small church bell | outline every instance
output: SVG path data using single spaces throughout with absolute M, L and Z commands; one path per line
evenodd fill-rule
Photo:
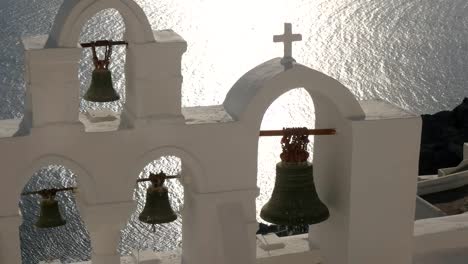
M 52 189 L 46 189 L 38 191 L 22 193 L 22 195 L 41 194 L 40 211 L 39 217 L 35 224 L 36 227 L 41 228 L 52 228 L 61 226 L 67 224 L 60 213 L 58 202 L 55 198 L 57 192 L 66 191 L 75 191 L 76 187 L 68 187 L 70 188 Z
M 92 41 L 91 46 L 93 54 L 93 61 L 95 69 L 93 70 L 91 84 L 84 96 L 84 100 L 95 102 L 108 102 L 115 101 L 120 99 L 120 97 L 113 87 L 112 79 L 112 75 L 109 69 L 108 69 L 112 52 L 112 43 L 113 42 L 109 41 L 105 51 L 105 56 L 104 60 L 100 60 L 97 56 L 96 49 L 96 43 Z
M 38 221 L 35 224 L 36 227 L 41 228 L 51 228 L 61 226 L 66 224 L 66 222 L 62 217 L 60 213 L 58 205 L 58 201 L 56 201 L 54 197 L 50 197 L 46 198 L 42 198 L 40 206 L 41 207 Z
M 282 161 L 276 164 L 276 179 L 275 184 L 271 198 L 263 207 L 260 214 L 261 218 L 268 222 L 279 225 L 291 225 L 315 224 L 329 219 L 329 211 L 325 204 L 318 197 L 315 187 L 313 177 L 313 167 L 311 163 L 306 161 L 309 155 L 307 151 L 308 137 L 307 128 L 286 128 L 281 142 L 283 151 L 280 156 Z
M 177 216 L 171 207 L 169 200 L 167 187 L 164 186 L 164 181 L 167 179 L 176 178 L 179 176 L 168 176 L 162 172 L 158 174 L 150 174 L 149 178 L 145 179 L 137 180 L 140 181 L 151 181 L 151 186 L 147 190 L 146 202 L 143 210 L 138 218 L 142 222 L 153 225 L 157 224 L 168 223 L 176 220 Z

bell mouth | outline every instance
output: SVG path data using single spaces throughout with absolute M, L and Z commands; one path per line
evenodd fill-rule
M 82 98 L 88 101 L 100 103 L 111 102 L 120 100 L 120 96 L 114 88 L 112 81 L 112 74 L 109 69 L 105 68 L 97 68 L 93 70 L 92 75 L 91 82 L 90 86 Z
M 292 225 L 316 224 L 324 221 L 328 219 L 330 215 L 327 206 L 319 199 L 315 186 L 313 176 L 313 165 L 309 162 L 286 162 L 282 161 L 277 163 L 276 168 L 276 174 L 275 185 L 271 196 L 269 200 L 262 208 L 260 214 L 261 218 L 270 223 L 281 225 Z

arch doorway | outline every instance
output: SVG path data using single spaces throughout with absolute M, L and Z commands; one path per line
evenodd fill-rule
M 78 210 L 75 195 L 71 192 L 57 192 L 56 199 L 59 203 L 59 209 L 63 218 L 67 221 L 67 225 L 51 228 L 38 228 L 34 225 L 38 218 L 40 211 L 40 195 L 21 195 L 19 202 L 19 206 L 23 220 L 20 226 L 21 253 L 24 264 L 35 264 L 41 261 L 45 261 L 59 259 L 65 263 L 87 260 L 91 258 L 91 244 L 89 234 L 84 223 L 81 218 Z M 37 191 L 43 189 L 71 187 L 77 187 L 77 182 L 75 174 L 65 166 L 54 164 L 39 168 L 32 176 L 24 187 L 22 192 Z
M 277 130 L 286 127 L 306 127 L 310 129 L 315 129 L 315 111 L 313 101 L 309 93 L 303 88 L 296 88 L 283 94 L 274 101 L 268 108 L 264 115 L 261 125 L 261 130 Z M 256 200 L 256 209 L 257 221 L 262 224 L 271 224 L 259 217 L 260 211 L 271 196 L 275 181 L 276 175 L 275 164 L 280 161 L 281 145 L 281 137 L 260 137 L 258 145 L 258 160 L 257 185 L 260 189 L 260 193 Z M 307 233 L 308 229 L 308 225 L 298 226 L 271 226 L 267 228 L 261 224 L 260 232 L 272 231 L 279 236 L 285 236 L 303 233 Z M 313 162 L 313 152 L 314 136 L 309 136 L 310 142 L 308 146 L 309 157 L 309 161 Z
M 113 88 L 120 95 L 120 100 L 102 103 L 93 102 L 85 100 L 84 96 L 91 84 L 92 73 L 94 68 L 91 48 L 84 48 L 81 53 L 80 65 L 78 75 L 80 82 L 80 120 L 86 127 L 89 123 L 104 122 L 118 122 L 119 114 L 122 110 L 126 97 L 126 77 L 125 73 L 126 55 L 126 45 L 118 45 L 112 47 L 112 53 L 109 67 L 112 77 Z M 80 43 L 87 43 L 100 40 L 111 40 L 118 41 L 123 40 L 126 27 L 122 16 L 116 9 L 108 8 L 97 13 L 83 25 L 80 36 Z M 104 56 L 105 47 L 96 47 L 98 58 L 103 60 Z
M 137 202 L 137 209 L 131 216 L 129 221 L 122 233 L 122 238 L 120 246 L 120 251 L 122 255 L 133 253 L 137 260 L 142 251 L 148 251 L 161 252 L 179 250 L 182 246 L 182 217 L 181 213 L 184 205 L 184 187 L 177 178 L 170 180 L 166 180 L 164 184 L 168 189 L 169 201 L 174 212 L 177 216 L 176 220 L 172 222 L 153 226 L 149 224 L 141 222 L 138 218 L 146 203 L 146 189 L 150 186 L 150 182 L 143 182 L 136 184 L 134 191 L 134 198 Z M 167 175 L 181 175 L 182 171 L 182 160 L 176 156 L 163 156 L 158 159 L 149 162 L 143 169 L 137 179 L 149 178 L 150 173 L 156 173 L 163 172 Z

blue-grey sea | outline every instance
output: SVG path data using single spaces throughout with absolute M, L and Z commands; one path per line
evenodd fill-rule
M 468 95 L 468 0 L 243 0 L 231 1 L 209 0 L 137 0 L 155 30 L 171 28 L 185 38 L 188 43 L 188 50 L 183 57 L 182 72 L 184 77 L 182 105 L 187 106 L 221 104 L 230 88 L 243 73 L 270 58 L 282 56 L 282 46 L 272 42 L 272 35 L 283 33 L 283 22 L 292 22 L 294 32 L 303 34 L 303 41 L 294 44 L 293 55 L 297 61 L 334 77 L 348 87 L 358 99 L 382 98 L 417 113 L 431 113 L 452 108 Z M 23 50 L 21 37 L 48 34 L 62 0 L 0 0 L 0 119 L 22 118 L 25 91 Z M 23 197 L 18 200 L 24 221 L 20 228 L 23 263 L 35 264 L 42 260 L 59 258 L 64 262 L 90 259 L 90 243 L 88 234 L 79 216 L 72 194 L 58 194 L 62 212 L 68 222 L 66 226 L 48 230 L 40 230 L 33 227 L 39 208 L 38 197 Z M 145 184 L 135 189 L 135 198 L 138 203 L 138 212 L 129 213 L 129 224 L 122 231 L 122 241 L 119 249 L 122 254 L 128 254 L 134 249 L 171 250 L 181 246 L 181 220 L 158 227 L 156 234 L 136 219 L 145 200 Z M 314 109 L 312 100 L 304 90 L 296 89 L 278 98 L 265 114 L 262 129 L 276 129 L 288 126 L 314 126 Z M 274 166 L 280 150 L 277 138 L 261 139 L 259 147 L 258 182 L 261 192 L 257 200 L 257 212 L 267 200 L 274 183 Z M 82 31 L 81 41 L 122 38 L 125 26 L 121 17 L 115 10 L 104 10 L 87 22 Z M 45 187 L 73 186 L 76 182 L 73 173 L 65 168 L 53 165 L 45 168 L 33 175 L 24 190 L 34 190 Z M 92 104 L 82 100 L 81 110 L 109 108 L 119 112 L 125 99 L 124 49 L 120 48 L 114 53 L 112 67 L 115 86 L 123 97 L 118 103 Z M 176 157 L 165 157 L 142 168 L 141 178 L 148 172 L 163 168 L 170 173 L 179 173 L 182 162 Z M 85 93 L 90 81 L 91 65 L 89 51 L 84 49 L 80 63 L 81 94 Z M 175 181 L 168 183 L 174 210 L 179 213 L 183 205 L 183 187 Z

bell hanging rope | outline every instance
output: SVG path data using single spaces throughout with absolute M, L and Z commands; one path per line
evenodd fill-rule
M 180 176 L 168 176 L 162 172 L 161 173 L 155 174 L 151 173 L 148 178 L 136 180 L 139 182 L 150 181 L 151 183 L 147 190 L 146 202 L 143 210 L 139 216 L 139 220 L 142 222 L 153 225 L 153 232 L 154 230 L 154 225 L 157 224 L 167 223 L 175 221 L 177 217 L 170 205 L 168 194 L 168 189 L 164 185 L 165 179 L 171 179 L 180 178 Z
M 66 224 L 66 220 L 64 220 L 60 213 L 58 202 L 55 198 L 57 192 L 67 191 L 71 191 L 75 192 L 77 188 L 73 187 L 68 188 L 52 189 L 46 189 L 38 191 L 28 192 L 22 193 L 22 195 L 28 195 L 37 194 L 41 195 L 40 210 L 39 217 L 35 224 L 36 227 L 41 228 L 52 228 L 64 225 Z
M 120 97 L 113 87 L 112 75 L 108 67 L 109 67 L 111 57 L 112 53 L 112 45 L 122 45 L 128 43 L 121 41 L 117 42 L 104 40 L 95 42 L 81 44 L 82 47 L 91 47 L 93 55 L 93 63 L 95 68 L 92 73 L 92 77 L 91 84 L 84 96 L 84 100 L 95 102 L 108 102 L 115 101 L 120 99 Z M 100 46 L 105 46 L 105 56 L 103 60 L 100 60 L 97 55 L 96 48 L 96 47 Z
M 260 214 L 261 218 L 268 222 L 279 225 L 293 225 L 314 224 L 322 222 L 329 218 L 329 211 L 325 204 L 319 199 L 315 187 L 313 177 L 313 167 L 311 163 L 307 161 L 309 154 L 307 150 L 307 146 L 309 142 L 308 136 L 311 132 L 306 128 L 285 128 L 282 132 L 283 136 L 281 143 L 283 152 L 280 154 L 281 162 L 276 164 L 276 179 L 272 195 L 270 199 L 263 207 Z M 335 134 L 334 130 L 329 132 L 325 134 Z

